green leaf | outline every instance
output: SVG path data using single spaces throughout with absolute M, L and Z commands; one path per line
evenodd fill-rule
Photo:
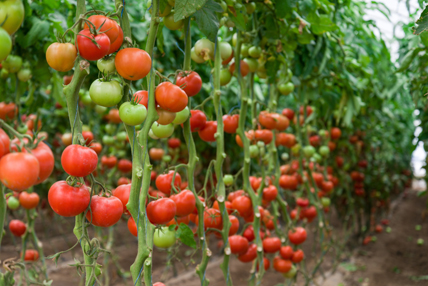
M 49 22 L 45 21 L 43 21 L 35 17 L 31 17 L 30 20 L 32 23 L 31 29 L 29 31 L 26 35 L 17 39 L 18 43 L 20 44 L 22 48 L 27 48 L 31 46 L 37 42 L 38 40 L 42 39 L 46 36 L 49 35 L 49 30 L 50 26 Z
M 396 73 L 402 72 L 407 70 L 416 56 L 417 56 L 419 52 L 423 50 L 422 48 L 413 48 L 415 49 L 411 49 L 404 57 L 399 68 L 396 71 Z
M 180 239 L 182 243 L 195 249 L 196 249 L 196 242 L 194 238 L 194 234 L 188 225 L 184 224 L 185 223 L 180 223 L 176 233 L 176 237 Z
M 228 12 L 229 18 L 229 19 L 233 21 L 233 22 L 239 30 L 244 31 L 246 30 L 246 24 L 243 16 L 242 13 L 237 12 L 236 16 L 232 13 L 230 11 Z
M 418 35 L 424 31 L 428 30 L 428 6 L 427 6 L 422 13 L 419 19 L 416 21 L 417 27 L 413 27 L 414 34 Z
M 198 26 L 201 31 L 210 41 L 215 42 L 219 28 L 219 21 L 217 16 L 215 12 L 219 13 L 223 11 L 220 5 L 212 0 L 208 0 L 203 7 L 194 14 Z
M 276 0 L 275 7 L 275 11 L 278 18 L 285 18 L 288 12 L 291 12 L 292 8 L 293 8 L 296 6 L 297 0 Z
M 316 34 L 320 35 L 326 32 L 335 30 L 338 27 L 332 21 L 329 17 L 329 16 L 324 14 L 320 15 L 319 15 L 315 12 L 310 12 L 307 18 L 311 25 L 311 29 L 314 34 Z
M 167 0 L 160 0 L 159 11 L 164 11 L 166 7 L 168 4 Z
M 176 1 L 174 13 L 174 21 L 177 22 L 192 15 L 193 14 L 204 6 L 207 0 L 178 0 L 180 1 Z
M 276 76 L 277 72 L 278 71 L 280 66 L 280 62 L 276 60 L 272 61 L 267 61 L 265 65 L 268 77 L 268 82 L 272 84 L 273 83 L 275 83 Z
M 52 89 L 51 94 L 55 101 L 59 103 L 63 106 L 66 106 L 66 103 L 63 96 L 63 82 L 58 73 L 56 72 L 55 72 L 52 77 Z
M 163 30 L 164 24 L 162 23 L 160 23 L 157 33 L 157 38 L 156 36 L 157 42 L 157 47 L 162 54 L 165 54 L 164 47 L 164 39 Z

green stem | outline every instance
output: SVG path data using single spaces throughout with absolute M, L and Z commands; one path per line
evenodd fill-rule
M 5 193 L 4 194 L 5 187 L 2 183 L 0 189 L 0 245 L 1 247 L 2 236 L 3 238 L 4 226 L 6 218 L 6 213 L 7 209 Z

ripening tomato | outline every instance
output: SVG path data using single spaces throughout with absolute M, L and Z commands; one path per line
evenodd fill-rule
M 237 233 L 239 228 L 239 221 L 237 217 L 233 215 L 229 215 L 229 219 L 231 223 L 231 226 L 229 230 L 229 236 L 233 235 Z
M 39 162 L 35 156 L 31 154 L 27 153 L 9 153 L 1 158 L 0 163 L 0 181 L 8 188 L 15 191 L 22 191 L 32 186 L 37 182 L 39 175 L 40 170 L 40 166 Z
M 52 173 L 54 168 L 55 162 L 53 153 L 49 146 L 45 144 L 46 143 L 40 141 L 37 146 L 36 148 L 31 150 L 31 154 L 35 156 L 37 159 L 39 163 L 39 174 L 38 179 L 36 183 L 36 185 L 41 183 L 45 181 Z
M 90 192 L 86 186 L 78 183 L 76 186 L 71 186 L 65 181 L 59 181 L 54 183 L 49 190 L 48 197 L 48 201 L 54 212 L 61 216 L 68 217 L 73 217 L 78 215 L 85 211 L 89 205 L 90 199 Z
M 233 115 L 224 115 L 222 119 L 223 119 L 224 128 L 224 132 L 232 134 L 235 133 L 239 125 L 239 115 L 237 114 Z
M 198 73 L 197 73 L 193 71 L 191 72 L 182 72 L 177 76 L 176 85 L 182 88 L 189 97 L 191 97 L 197 94 L 198 94 L 202 87 L 202 80 Z
M 123 97 L 123 93 L 122 88 L 119 82 L 115 80 L 107 81 L 96 79 L 91 85 L 89 90 L 89 94 L 92 101 L 96 104 L 105 107 L 111 107 L 117 105 Z
M 306 116 L 308 117 L 312 114 L 313 110 L 311 106 L 306 106 Z M 299 113 L 302 115 L 304 115 L 304 111 L 305 113 L 303 106 L 300 106 Z
M 123 213 L 128 214 L 129 214 L 129 211 L 128 211 L 126 206 L 129 200 L 129 198 L 131 191 L 131 184 L 129 183 L 130 184 L 126 184 L 118 186 L 115 190 L 112 191 L 112 195 L 115 197 L 116 197 L 122 202 L 123 208 Z
M 77 57 L 77 49 L 73 44 L 69 43 L 52 43 L 48 48 L 46 52 L 46 59 L 50 67 L 51 67 L 57 71 L 64 72 L 70 71 L 74 67 L 74 63 Z
M 179 148 L 181 144 L 181 142 L 179 138 L 170 138 L 168 141 L 168 146 L 173 149 Z
M 95 61 L 100 59 L 107 55 L 110 47 L 110 41 L 109 37 L 105 34 L 99 34 L 95 35 L 91 33 L 89 29 L 81 30 L 77 36 L 77 45 L 79 52 L 80 56 L 85 59 L 91 61 Z M 96 44 L 92 42 L 95 40 Z
M 209 142 L 215 142 L 216 140 L 215 135 L 217 131 L 217 121 L 207 121 L 204 127 L 198 131 L 198 134 L 200 138 L 204 141 Z
M 252 207 L 252 203 L 250 198 L 246 196 L 239 196 L 233 200 L 232 205 L 233 209 L 237 210 L 240 216 L 245 217 L 246 217 L 250 216 L 253 211 Z
M 266 111 L 261 111 L 259 114 L 258 119 L 260 124 L 267 129 L 271 129 L 269 130 L 275 129 L 277 123 L 276 122 L 276 121 L 272 115 Z
M 255 259 L 256 259 L 257 255 L 257 245 L 255 244 L 250 244 L 246 253 L 238 256 L 238 259 L 242 262 L 246 263 L 251 262 Z
M 275 129 L 279 131 L 283 131 L 287 129 L 288 128 L 290 123 L 288 118 L 282 115 L 275 113 L 274 112 L 271 116 L 275 119 L 276 123 Z
M 124 78 L 128 80 L 135 81 L 143 78 L 147 76 L 150 71 L 151 67 L 151 58 L 149 54 L 145 51 L 137 48 L 125 48 L 118 52 L 115 58 L 115 66 L 118 73 Z
M 120 171 L 124 173 L 128 173 L 132 171 L 132 162 L 130 160 L 126 159 L 122 159 L 118 162 L 117 166 Z
M 271 130 L 268 130 L 264 129 L 262 130 L 256 130 L 255 133 L 255 138 L 257 141 L 261 141 L 265 143 L 266 145 L 270 143 L 273 139 L 273 134 Z
M 160 228 L 156 228 L 154 232 L 153 239 L 153 244 L 158 247 L 161 248 L 168 248 L 174 245 L 176 240 L 175 233 L 177 232 L 174 230 L 170 230 L 169 227 L 162 227 Z
M 21 206 L 25 209 L 27 209 L 27 210 L 36 208 L 40 200 L 40 198 L 38 194 L 33 192 L 34 193 L 22 192 L 19 197 L 19 201 Z
M 20 221 L 21 220 L 13 219 L 15 220 L 11 220 L 9 224 L 9 228 L 13 235 L 19 237 L 20 237 L 26 232 L 26 228 L 27 228 L 24 222 Z
M 0 119 L 5 120 L 9 119 L 13 119 L 18 112 L 18 110 L 15 104 L 16 103 L 11 102 L 11 103 L 0 102 Z
M 61 159 L 61 163 L 63 168 L 65 172 L 71 176 L 80 177 L 84 177 L 90 175 L 96 169 L 98 161 L 98 156 L 95 151 L 88 147 L 81 146 L 76 144 L 67 146 L 62 154 Z
M 160 148 L 151 148 L 149 151 L 149 155 L 150 159 L 154 160 L 154 161 L 158 160 L 162 160 L 162 159 L 164 155 L 164 150 Z
M 294 252 L 292 247 L 290 246 L 284 246 L 280 248 L 280 254 L 283 259 L 287 260 L 291 260 L 293 256 Z
M 336 140 L 340 138 L 341 137 L 341 133 L 342 133 L 340 129 L 336 127 L 332 127 L 334 128 L 331 128 L 330 135 L 331 133 L 331 138 L 332 140 Z
M 95 195 L 91 198 L 90 209 L 86 214 L 86 219 L 94 225 L 101 227 L 109 227 L 117 223 L 120 219 L 123 213 L 123 205 L 120 199 L 114 196 L 106 197 Z
M 119 186 L 122 185 L 129 184 L 131 183 L 131 179 L 124 177 L 120 177 L 117 182 L 118 187 Z
M 274 253 L 280 250 L 281 246 L 281 240 L 277 237 L 268 237 L 263 240 L 263 249 L 265 253 Z
M 293 230 L 289 230 L 288 235 L 290 242 L 296 245 L 298 245 L 302 243 L 306 240 L 307 234 L 306 230 L 304 228 L 300 227 L 297 227 Z
M 263 200 L 270 202 L 271 201 L 275 200 L 278 194 L 278 189 L 273 185 L 270 186 L 263 189 Z
M 282 273 L 286 273 L 290 271 L 292 267 L 292 264 L 290 260 L 286 260 L 279 257 L 275 257 L 273 261 L 273 266 L 276 271 Z
M 119 25 L 113 20 L 105 16 L 101 15 L 91 15 L 87 20 L 94 24 L 89 26 L 87 22 L 85 22 L 84 29 L 88 29 L 92 28 L 98 30 L 99 28 L 99 32 L 104 34 L 108 36 L 110 43 L 112 43 L 118 38 L 119 34 Z
M 233 203 L 234 199 L 236 199 L 236 198 L 241 196 L 245 194 L 246 193 L 242 190 L 237 190 L 237 191 L 229 193 L 228 198 L 227 196 L 228 201 Z
M 286 116 L 289 120 L 293 120 L 294 116 L 294 114 L 295 114 L 293 110 L 289 108 L 285 108 L 284 110 L 283 108 L 282 115 Z
M 240 63 L 240 72 L 243 78 L 244 77 L 249 73 L 250 68 L 248 64 L 248 63 L 243 60 L 241 60 Z M 229 66 L 229 71 L 233 74 L 235 70 L 235 62 Z
M 108 156 L 104 155 L 103 157 L 102 155 L 101 162 L 102 166 L 104 166 L 108 168 L 112 168 L 116 165 L 118 161 L 116 156 Z
M 37 261 L 39 258 L 39 254 L 37 250 L 29 249 L 28 248 L 25 252 L 24 259 L 26 261 Z
M 300 263 L 304 258 L 304 253 L 303 251 L 299 249 L 300 250 L 296 250 L 293 254 L 292 259 L 291 257 L 292 262 L 296 263 Z
M 155 225 L 165 224 L 172 220 L 176 214 L 176 205 L 174 201 L 168 198 L 162 198 L 155 201 L 150 202 L 147 206 L 146 211 L 147 216 L 150 222 Z
M 128 219 L 127 225 L 130 232 L 130 233 L 136 237 L 138 236 L 138 232 L 136 223 L 135 222 L 135 221 L 132 216 Z
M 184 190 L 179 193 L 171 196 L 170 199 L 174 201 L 176 205 L 176 215 L 179 217 L 186 216 L 192 213 L 196 205 L 196 200 L 194 194 L 189 190 Z
M 89 147 L 96 152 L 96 153 L 98 156 L 101 152 L 103 148 L 101 144 L 97 142 L 92 142 Z
M 295 176 L 285 175 L 281 175 L 280 177 L 279 184 L 283 189 L 287 189 L 294 190 L 297 188 L 298 184 L 297 178 Z
M 207 118 L 204 112 L 200 110 L 191 110 L 190 124 L 191 132 L 195 132 L 200 130 L 204 128 L 206 124 L 207 120 Z
M 117 39 L 112 42 L 111 41 L 110 47 L 108 53 L 109 54 L 111 54 L 117 51 L 122 45 L 124 37 L 123 31 L 121 27 L 119 25 L 119 33 Z M 117 24 L 116 21 L 115 23 Z
M 157 282 L 152 285 L 154 286 L 167 286 L 163 283 L 161 282 Z
M 155 182 L 157 189 L 167 195 L 170 195 L 172 187 L 172 182 L 174 178 L 174 186 L 179 189 L 180 189 L 181 182 L 181 178 L 180 174 L 173 171 L 169 171 L 168 174 L 162 174 L 157 177 Z M 175 174 L 175 180 L 174 177 L 174 172 Z
M 244 237 L 240 235 L 233 235 L 228 238 L 231 252 L 233 254 L 241 255 L 245 254 L 248 250 L 249 246 L 249 244 L 248 240 Z
M 187 106 L 188 102 L 188 96 L 180 87 L 169 82 L 162 82 L 156 87 L 155 94 L 156 101 L 159 106 L 163 109 L 173 112 L 179 112 L 183 110 Z
M 220 211 L 217 210 L 213 208 L 209 208 L 204 211 L 204 225 L 205 229 L 210 228 L 221 229 L 223 225 L 223 223 Z

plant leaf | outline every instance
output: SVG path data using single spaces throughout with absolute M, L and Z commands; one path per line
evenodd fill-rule
M 180 239 L 182 243 L 195 249 L 196 249 L 196 242 L 194 238 L 194 235 L 192 231 L 189 226 L 183 223 L 180 223 L 176 233 L 176 237 Z
M 215 12 L 219 12 L 219 13 L 223 11 L 220 5 L 212 0 L 208 0 L 203 7 L 194 14 L 198 26 L 201 31 L 210 41 L 215 42 L 219 28 L 219 22 L 218 17 Z
M 207 0 L 180 0 L 176 2 L 174 16 L 174 21 L 177 22 L 190 16 L 200 9 L 204 6 Z

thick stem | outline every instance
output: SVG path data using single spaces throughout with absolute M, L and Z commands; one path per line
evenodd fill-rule
M 4 192 L 5 188 L 3 184 L 1 184 L 0 191 L 0 250 L 1 248 L 1 243 L 3 235 L 4 230 L 4 226 L 6 218 L 6 209 L 7 211 L 6 198 Z

